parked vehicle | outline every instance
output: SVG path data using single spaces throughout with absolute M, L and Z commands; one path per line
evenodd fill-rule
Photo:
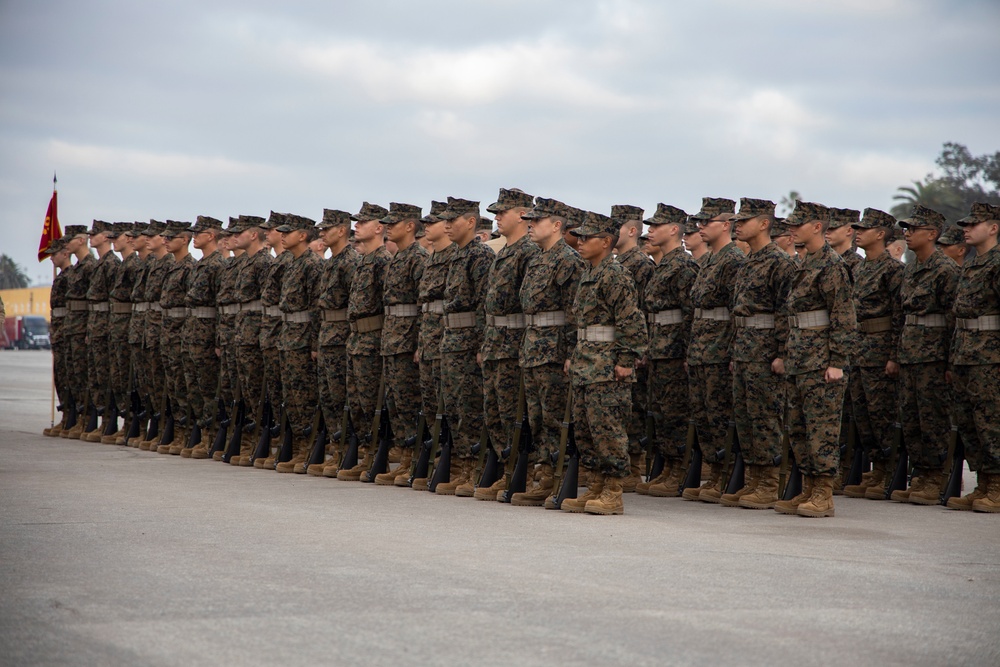
M 43 316 L 19 316 L 7 317 L 4 322 L 2 346 L 8 349 L 50 349 L 51 345 L 48 322 Z

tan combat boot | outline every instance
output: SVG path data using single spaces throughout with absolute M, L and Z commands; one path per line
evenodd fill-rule
M 910 487 L 904 490 L 897 490 L 892 492 L 890 499 L 897 502 L 907 502 L 911 493 L 921 491 L 924 485 L 923 472 L 918 476 L 917 471 L 914 471 L 913 475 L 910 481 Z
M 988 474 L 987 478 L 986 493 L 985 497 L 975 500 L 972 507 L 974 511 L 988 513 L 1000 513 L 1000 475 L 996 474 Z
M 199 443 L 189 450 L 189 457 L 193 459 L 202 460 L 207 460 L 210 456 L 210 450 L 214 443 L 214 439 L 210 434 L 210 429 L 206 427 L 202 432 L 202 437 Z M 185 454 L 182 451 L 182 456 Z M 233 459 L 238 458 L 233 456 Z
M 798 505 L 797 514 L 801 516 L 814 518 L 834 516 L 833 493 L 836 477 L 829 475 L 818 476 L 813 479 L 813 486 L 812 493 L 807 501 Z
M 360 481 L 362 474 L 366 472 L 370 469 L 373 459 L 373 454 L 370 447 L 359 447 L 359 454 L 361 458 L 356 466 L 347 470 L 340 470 L 337 474 L 337 479 L 343 481 Z
M 623 493 L 635 493 L 638 484 L 642 482 L 642 475 L 645 468 L 645 452 L 638 454 L 630 454 L 629 476 L 621 480 Z
M 403 454 L 403 448 L 399 446 L 394 445 L 390 449 L 388 453 L 388 462 L 389 464 L 401 462 Z
M 744 486 L 732 494 L 726 493 L 721 495 L 720 502 L 721 505 L 729 507 L 735 507 L 739 506 L 739 502 L 742 497 L 751 493 L 756 489 L 760 466 L 754 465 L 747 465 L 745 469 L 746 473 Z
M 543 506 L 546 499 L 553 493 L 554 479 L 554 470 L 552 464 L 542 464 L 538 467 L 542 474 L 538 480 L 530 484 L 524 492 L 512 494 L 510 505 L 514 506 L 529 506 L 536 507 Z
M 499 494 L 505 492 L 507 488 L 507 477 L 505 471 L 504 474 L 489 487 L 480 487 L 475 490 L 474 497 L 479 500 L 490 501 L 495 501 L 499 499 Z
M 977 484 L 974 490 L 970 493 L 964 496 L 958 497 L 953 497 L 948 500 L 946 507 L 950 509 L 968 511 L 972 511 L 974 502 L 986 497 L 987 493 L 987 487 L 988 475 L 977 472 Z
M 912 490 L 907 498 L 908 503 L 922 505 L 938 505 L 940 502 L 940 497 L 947 480 L 942 470 L 927 471 L 922 477 L 924 484 L 919 490 L 915 491 Z
M 279 473 L 293 473 L 297 466 L 304 464 L 310 454 L 307 440 L 294 438 L 292 444 L 292 458 L 287 462 L 276 463 L 275 470 Z
M 585 513 L 587 502 L 598 499 L 603 492 L 604 484 L 604 476 L 592 471 L 589 477 L 589 486 L 586 492 L 576 498 L 567 498 L 563 500 L 560 509 L 565 512 L 574 513 Z
M 125 433 L 124 428 L 120 428 L 119 430 L 110 435 L 105 435 L 101 437 L 100 442 L 102 444 L 108 444 L 112 445 L 117 444 L 117 440 L 124 437 Z
M 875 461 L 872 465 L 872 470 L 862 474 L 862 478 L 859 484 L 855 485 L 848 485 L 843 488 L 843 495 L 852 498 L 865 498 L 869 488 L 876 487 L 881 487 L 884 497 L 884 482 L 886 475 L 885 461 Z
M 169 442 L 164 442 L 162 436 L 158 439 L 158 444 L 154 449 L 151 443 L 150 451 L 154 451 L 158 454 L 169 454 L 170 446 L 177 441 L 181 430 L 175 427 L 173 437 L 173 441 Z
M 71 439 L 78 439 L 83 432 L 85 426 L 84 422 L 87 418 L 86 411 L 82 414 L 78 414 L 76 423 L 71 428 L 60 433 L 60 437 Z
M 714 488 L 720 484 L 723 468 L 722 463 L 712 463 L 709 474 L 706 479 L 703 473 L 702 478 L 707 480 L 699 487 L 690 487 L 684 490 L 682 497 L 686 500 L 698 500 L 703 490 Z
M 739 499 L 738 506 L 747 509 L 773 509 L 778 500 L 779 468 L 775 466 L 762 466 L 757 466 L 757 475 L 755 487 L 752 492 L 744 495 Z
M 308 475 L 321 477 L 326 475 L 326 470 L 332 466 L 334 473 L 328 476 L 335 477 L 339 468 L 338 463 L 340 459 L 339 455 L 335 451 L 332 456 L 321 463 L 310 465 L 306 471 Z
M 604 479 L 602 492 L 597 498 L 587 501 L 584 507 L 584 511 L 589 514 L 606 515 L 619 515 L 624 514 L 622 480 L 619 478 L 606 476 Z
M 459 459 L 453 458 L 451 468 L 449 481 L 440 483 L 436 486 L 435 493 L 438 495 L 455 495 L 456 490 L 464 484 L 468 483 L 471 479 L 473 463 L 473 459 Z
M 97 427 L 92 431 L 82 433 L 79 439 L 82 441 L 99 443 L 107 426 L 107 418 L 102 416 Z
M 796 496 L 789 500 L 777 500 L 774 505 L 774 510 L 778 513 L 790 515 L 797 515 L 798 507 L 809 500 L 812 496 L 814 481 L 814 477 L 803 474 L 802 481 L 802 492 Z
M 413 449 L 402 449 L 399 461 L 399 465 L 393 470 L 380 474 L 376 475 L 375 482 L 376 485 L 390 485 L 395 486 L 398 478 L 408 479 L 412 464 Z
M 647 481 L 638 483 L 636 486 L 636 493 L 643 495 L 649 495 L 649 488 L 655 485 L 664 483 L 670 477 L 672 466 L 670 461 L 665 461 L 664 466 L 659 475 Z
M 725 471 L 722 463 L 712 464 L 713 474 L 713 478 L 701 486 L 698 496 L 698 500 L 711 503 L 720 503 L 724 488 L 728 481 L 723 475 Z M 718 472 L 715 471 L 717 466 Z
M 170 446 L 169 451 L 169 455 L 179 455 L 186 447 L 190 434 L 189 430 L 186 428 L 175 428 L 175 436 L 173 441 Z
M 680 490 L 686 471 L 679 460 L 672 465 L 670 475 L 661 482 L 656 483 L 650 486 L 647 493 L 652 497 L 669 498 L 677 498 L 680 494 Z

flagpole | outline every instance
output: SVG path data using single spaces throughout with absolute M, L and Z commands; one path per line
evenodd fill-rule
M 53 349 L 50 341 L 50 349 L 53 363 L 52 367 L 50 395 L 50 428 L 54 427 L 55 405 L 56 400 L 55 371 L 55 359 Z M 53 260 L 52 265 L 52 284 L 54 284 L 56 277 L 56 266 Z M 53 179 L 53 193 L 55 196 L 57 182 L 56 173 L 54 170 Z M 51 296 L 50 299 L 50 335 L 52 322 L 51 313 Z M 50 293 L 51 295 L 51 286 Z

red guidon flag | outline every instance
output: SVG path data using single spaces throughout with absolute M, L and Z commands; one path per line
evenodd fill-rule
M 42 234 L 38 251 L 38 261 L 44 261 L 48 256 L 43 253 L 50 245 L 54 241 L 62 237 L 62 232 L 58 218 L 57 211 L 57 193 L 54 186 L 52 195 L 46 215 Z M 56 180 L 54 175 L 53 181 L 55 186 Z

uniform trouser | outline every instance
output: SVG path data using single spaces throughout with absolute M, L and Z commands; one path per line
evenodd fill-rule
M 919 364 L 901 364 L 899 378 L 900 413 L 902 421 L 902 435 L 911 466 L 919 471 L 941 470 L 947 456 L 950 427 L 949 409 L 950 399 L 950 389 L 945 380 L 946 362 L 937 361 Z
M 134 375 L 134 388 L 143 403 L 148 395 L 149 390 L 148 381 L 148 367 L 145 352 L 141 343 L 133 343 L 129 345 L 131 363 Z
M 183 318 L 171 318 L 165 317 L 161 337 L 161 354 L 164 364 L 165 392 L 171 408 L 171 414 L 177 420 L 182 420 L 187 416 L 190 403 L 187 382 L 184 370 L 184 357 L 186 352 L 182 334 Z
M 898 421 L 898 394 L 895 379 L 886 376 L 884 366 L 876 367 L 853 367 L 849 381 L 849 389 L 858 435 L 858 442 L 868 453 L 871 461 L 885 461 L 893 445 L 894 424 Z
M 144 347 L 145 366 L 148 372 L 150 395 L 155 412 L 160 412 L 165 404 L 166 381 L 165 376 L 165 363 L 161 352 L 160 335 L 149 337 L 153 340 L 150 345 Z M 165 414 L 161 416 L 165 418 Z
M 214 340 L 185 346 L 185 353 L 183 357 L 184 369 L 189 400 L 194 418 L 202 429 L 207 429 L 215 422 L 216 406 L 214 393 L 220 377 L 219 373 L 220 359 L 215 355 Z
M 96 337 L 90 336 L 87 343 L 88 369 L 88 377 L 91 401 L 100 412 L 107 406 L 109 383 L 109 338 L 105 336 Z
M 279 422 L 283 396 L 281 374 L 281 365 L 280 356 L 277 347 L 273 346 L 260 349 L 263 361 L 267 395 L 271 405 L 274 422 Z
M 618 382 L 604 382 L 595 384 L 574 386 L 574 403 L 573 408 L 575 437 L 582 467 L 587 470 L 614 477 L 626 477 L 629 473 L 628 442 L 626 423 L 632 407 L 630 383 Z
M 79 406 L 83 406 L 88 387 L 87 378 L 87 366 L 88 362 L 85 330 L 78 333 L 63 332 L 64 342 L 68 347 L 67 359 L 69 386 L 74 400 Z M 71 314 L 66 319 L 79 318 L 79 314 L 75 315 Z M 86 320 L 86 313 L 83 313 L 83 320 Z
M 627 422 L 627 432 L 629 440 L 629 455 L 640 455 L 644 450 L 639 441 L 645 434 L 645 426 L 647 410 L 648 388 L 648 372 L 646 367 L 634 369 L 636 382 L 632 383 L 631 390 L 632 409 L 630 418 Z
M 401 447 L 405 445 L 405 439 L 415 431 L 420 402 L 420 377 L 419 368 L 413 358 L 414 352 L 410 351 L 383 357 L 383 370 L 389 402 L 389 413 L 395 444 Z
M 956 420 L 960 436 L 965 446 L 966 458 L 971 469 L 980 473 L 995 475 L 1000 474 L 1000 364 L 954 366 L 952 372 Z
M 422 360 L 419 365 L 421 405 L 425 418 L 425 422 L 429 429 L 437 413 L 441 374 L 440 359 Z
M 850 395 L 851 378 L 856 374 L 854 367 L 846 367 L 842 369 L 846 386 L 844 405 L 842 410 L 841 425 L 839 436 L 839 442 L 842 452 L 846 451 L 848 446 L 850 422 L 856 419 L 853 402 Z M 841 461 L 842 465 L 850 466 L 852 461 Z
M 699 444 L 705 463 L 723 463 L 721 452 L 724 452 L 728 427 L 732 412 L 732 379 L 728 363 L 689 366 L 690 412 L 696 426 Z
M 473 445 L 479 439 L 483 423 L 483 378 L 481 368 L 476 362 L 476 352 L 472 350 L 441 353 L 441 383 L 444 394 L 445 412 L 448 416 L 451 429 L 453 452 L 458 458 L 471 458 Z
M 790 443 L 800 470 L 806 476 L 832 476 L 838 473 L 840 458 L 839 433 L 846 386 L 844 380 L 828 384 L 824 379 L 826 368 L 788 377 L 786 381 Z
M 318 398 L 324 421 L 327 430 L 330 435 L 339 430 L 347 397 L 346 389 L 347 385 L 347 357 L 345 345 L 338 346 L 324 346 L 319 348 L 317 358 Z
M 262 405 L 262 399 L 264 367 L 261 363 L 261 352 L 259 347 L 255 345 L 234 345 L 230 346 L 232 350 L 232 355 L 236 361 L 238 380 L 248 417 L 253 415 L 253 420 L 258 423 L 261 415 L 257 414 L 258 407 Z
M 689 402 L 688 379 L 683 366 L 683 359 L 659 359 L 650 361 L 648 372 L 648 380 L 651 384 L 652 397 L 651 406 L 654 423 L 654 448 L 665 460 L 675 463 L 682 461 L 685 455 L 689 417 Z
M 68 347 L 67 343 L 62 340 L 52 343 L 53 377 L 59 404 L 63 408 L 63 412 L 68 412 L 71 393 L 69 388 Z
M 565 410 L 570 388 L 569 380 L 564 372 L 563 365 L 558 363 L 549 363 L 524 369 L 525 401 L 532 438 L 533 451 L 532 460 L 544 463 L 549 463 L 553 454 L 558 452 L 561 434 L 561 425 L 565 417 Z M 516 402 L 516 388 L 512 399 Z M 512 427 L 516 426 L 511 416 Z
M 237 348 L 236 344 L 228 343 L 221 348 L 221 356 L 219 360 L 218 369 L 220 374 L 218 377 L 221 397 L 227 405 L 243 400 L 249 404 L 256 401 L 259 397 L 251 392 L 244 392 L 243 387 Z M 255 346 L 251 347 L 255 350 L 260 350 Z M 260 361 L 258 355 L 257 362 L 258 366 Z
M 378 402 L 378 391 L 382 376 L 382 356 L 377 354 L 347 355 L 347 394 L 350 405 L 351 421 L 360 442 L 375 443 L 375 438 L 372 433 L 373 419 Z
M 499 459 L 503 460 L 502 451 L 509 445 L 517 412 L 517 402 L 521 377 L 521 371 L 517 358 L 509 359 L 484 360 L 482 367 L 484 392 L 484 417 L 491 446 Z
M 288 422 L 290 426 L 293 438 L 305 438 L 310 429 L 317 406 L 317 380 L 315 363 L 312 357 L 312 351 L 308 346 L 289 350 L 280 350 L 281 373 L 283 397 Z
M 772 372 L 770 362 L 741 362 L 733 361 L 733 413 L 741 450 L 746 464 L 773 466 L 780 462 L 782 435 L 785 401 L 785 378 Z
M 120 413 L 126 412 L 128 408 L 128 390 L 130 367 L 130 357 L 128 341 L 128 323 L 130 315 L 112 314 L 109 337 L 109 373 L 110 383 L 116 406 Z

